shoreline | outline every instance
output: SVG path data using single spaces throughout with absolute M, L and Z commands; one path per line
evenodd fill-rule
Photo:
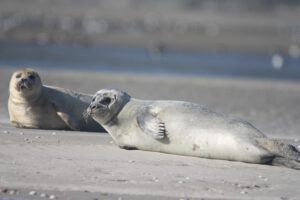
M 287 80 L 300 81 L 299 59 L 293 58 L 283 54 L 267 54 L 232 52 L 199 51 L 187 51 L 168 49 L 154 51 L 146 48 L 119 47 L 107 46 L 93 46 L 85 47 L 69 45 L 50 45 L 24 44 L 7 42 L 3 43 L 0 42 L 0 51 L 3 52 L 0 56 L 0 68 L 12 68 L 18 66 L 30 66 L 34 67 L 38 65 L 37 69 L 57 69 L 91 71 L 108 73 L 112 72 L 116 73 L 141 75 L 148 74 L 155 76 L 167 76 L 171 75 L 193 77 L 191 76 L 230 78 Z M 279 67 L 273 63 L 273 58 L 280 59 L 282 63 Z

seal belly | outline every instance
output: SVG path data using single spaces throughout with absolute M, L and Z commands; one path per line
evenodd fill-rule
M 240 122 L 233 121 L 219 114 L 208 111 L 193 105 L 188 108 L 177 102 L 172 105 L 168 105 L 167 109 L 162 108 L 157 116 L 165 123 L 167 131 L 168 143 L 163 143 L 160 141 L 155 141 L 156 145 L 151 150 L 167 153 L 183 155 L 217 159 L 248 162 L 253 163 L 260 163 L 265 162 L 265 158 L 271 157 L 272 154 L 256 146 L 254 141 L 251 138 L 263 136 L 257 129 L 253 128 L 247 124 Z M 177 108 L 170 108 L 174 106 Z
M 192 150 L 197 153 L 201 157 L 219 159 L 227 160 L 240 161 L 254 163 L 258 163 L 262 162 L 263 158 L 266 156 L 272 156 L 266 151 L 261 149 L 256 146 L 251 142 L 244 138 L 243 140 L 239 138 L 232 134 L 228 133 L 223 134 L 222 132 L 216 133 L 209 133 L 209 130 L 206 136 L 201 137 L 200 135 L 194 139 L 189 142 L 193 143 L 190 145 Z
M 190 133 L 175 135 L 170 134 L 170 141 L 167 145 L 157 141 L 152 140 L 150 143 L 149 138 L 139 140 L 138 148 L 142 150 L 152 151 L 156 151 L 164 153 L 198 157 L 205 158 L 225 160 L 248 162 L 249 163 L 265 163 L 267 159 L 272 157 L 273 155 L 265 150 L 259 148 L 254 145 L 250 142 L 239 140 L 234 137 L 234 135 L 226 134 L 225 136 L 220 133 L 218 134 L 215 133 L 211 134 L 208 130 L 207 134 L 200 133 Z M 145 141 L 142 144 L 141 141 Z
M 68 126 L 67 126 L 51 107 L 43 106 L 45 107 L 35 106 L 35 107 L 27 105 L 16 105 L 16 108 L 14 108 L 18 111 L 18 115 L 14 115 L 14 121 L 19 122 L 17 123 L 21 125 L 21 127 L 28 128 L 34 128 L 53 129 L 60 129 L 69 130 Z

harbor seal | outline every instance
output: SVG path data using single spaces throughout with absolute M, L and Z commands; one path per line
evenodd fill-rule
M 91 118 L 85 119 L 82 114 L 89 104 L 92 99 L 92 95 L 81 94 L 67 89 L 43 85 L 38 73 L 32 69 L 28 68 L 15 71 L 12 76 L 10 81 L 9 90 L 8 108 L 10 120 L 13 126 L 21 128 L 52 129 L 63 130 L 98 131 L 104 131 L 104 129 L 96 122 Z
M 282 165 L 300 170 L 300 154 L 294 146 L 267 137 L 260 131 L 248 122 L 231 118 L 213 111 L 205 107 L 193 103 L 178 101 L 146 101 L 132 98 L 126 93 L 116 89 L 102 89 L 95 94 L 91 103 L 87 111 L 88 114 L 105 128 L 119 147 L 127 149 L 135 149 L 181 155 L 215 159 L 246 162 L 249 163 Z

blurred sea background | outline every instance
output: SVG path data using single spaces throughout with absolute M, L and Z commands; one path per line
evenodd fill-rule
M 121 73 L 135 73 L 165 75 L 212 76 L 285 80 L 300 80 L 300 0 L 255 0 L 251 1 L 243 0 L 139 0 L 124 0 L 120 1 L 102 0 L 25 0 L 0 0 L 0 68 L 12 68 L 28 66 L 35 68 L 58 69 L 91 70 Z

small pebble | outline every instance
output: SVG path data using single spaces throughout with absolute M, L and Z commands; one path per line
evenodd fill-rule
M 187 177 L 184 179 L 189 180 L 190 180 L 190 177 Z
M 2 132 L 5 134 L 9 134 L 9 131 L 5 130 Z
M 296 147 L 298 148 L 299 149 L 300 149 L 300 145 Z
M 9 190 L 8 194 L 9 193 L 10 195 L 14 195 L 18 192 L 15 190 Z
M 36 139 L 42 138 L 39 136 L 35 136 Z
M 56 196 L 55 195 L 51 195 L 50 194 L 49 199 L 56 199 Z
M 178 181 L 179 184 L 183 184 L 184 182 L 185 181 L 180 181 L 182 180 Z
M 300 140 L 298 139 L 293 140 L 296 142 L 299 142 Z
M 239 193 L 243 194 L 247 194 L 249 192 L 246 191 L 242 191 Z
M 41 192 L 40 197 L 44 198 L 48 196 L 46 195 L 48 194 L 42 193 Z
M 155 177 L 154 177 L 151 179 L 155 182 L 159 182 L 159 180 Z
M 22 132 L 18 133 L 21 135 L 24 135 L 24 133 Z
M 24 138 L 24 142 L 25 141 L 28 143 L 32 143 L 33 142 L 32 139 L 26 138 Z
M 136 161 L 132 160 L 127 161 L 130 163 L 134 163 Z
M 56 135 L 56 132 L 52 132 L 52 135 Z
M 38 193 L 35 191 L 31 191 L 30 190 L 29 195 L 36 195 Z

